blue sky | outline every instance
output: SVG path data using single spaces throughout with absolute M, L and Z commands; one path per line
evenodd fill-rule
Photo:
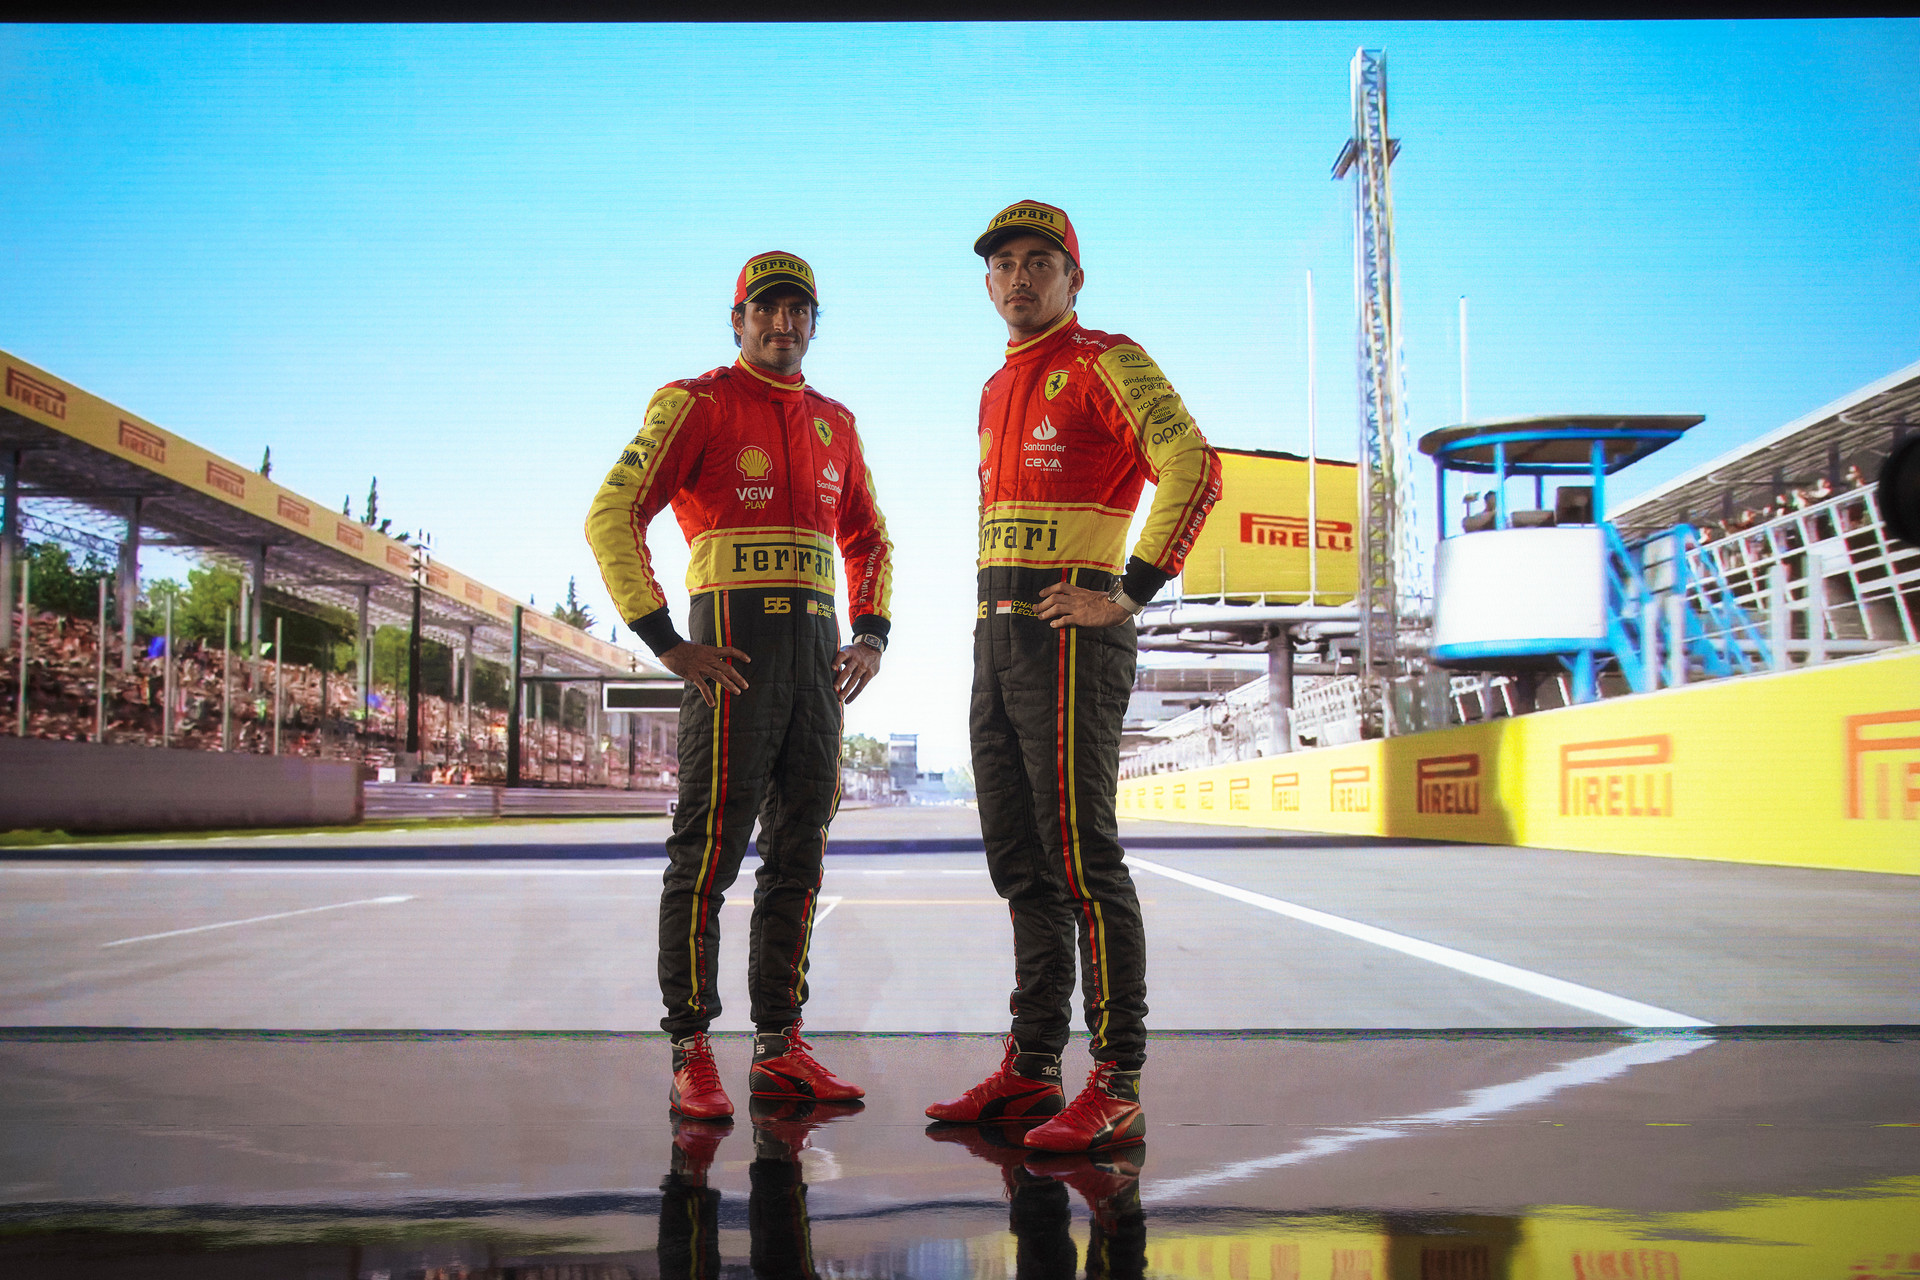
M 977 393 L 1005 341 L 967 246 L 994 210 L 1027 196 L 1065 206 L 1079 227 L 1088 277 L 1082 320 L 1135 338 L 1158 358 L 1216 444 L 1300 450 L 1305 440 L 1304 271 L 1316 274 L 1322 451 L 1351 458 L 1355 426 L 1350 189 L 1328 173 L 1349 128 L 1348 62 L 1359 45 L 1388 51 L 1409 404 L 1417 432 L 1457 419 L 1457 297 L 1470 296 L 1473 416 L 1582 410 L 1706 413 L 1696 436 L 1621 477 L 1617 494 L 1644 488 L 1920 357 L 1920 22 L 1629 24 L 1133 24 L 332 28 L 0 27 L 0 163 L 10 179 L 0 210 L 0 346 L 249 465 L 272 446 L 276 479 L 325 502 L 362 501 L 372 473 L 398 527 L 431 529 L 442 557 L 487 581 L 551 605 L 572 575 L 608 621 L 613 619 L 579 529 L 587 501 L 657 385 L 731 360 L 725 314 L 739 263 L 767 248 L 802 253 L 818 271 L 825 311 L 807 374 L 857 413 L 899 552 L 896 639 L 881 680 L 849 713 L 850 730 L 919 732 L 928 764 L 964 760 Z M 683 617 L 684 546 L 667 518 L 653 526 L 663 576 Z

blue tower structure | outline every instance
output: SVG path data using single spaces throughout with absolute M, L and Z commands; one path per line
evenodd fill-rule
M 1486 671 L 1569 671 L 1575 703 L 1598 699 L 1600 673 L 1611 661 L 1634 692 L 1660 687 L 1663 658 L 1670 683 L 1683 683 L 1691 666 L 1708 675 L 1728 675 L 1763 667 L 1764 636 L 1716 584 L 1698 582 L 1697 534 L 1680 525 L 1629 545 L 1604 517 L 1607 477 L 1668 445 L 1704 419 L 1701 415 L 1561 415 L 1455 425 L 1430 432 L 1418 444 L 1436 462 L 1439 518 L 1431 663 L 1444 668 Z M 1460 487 L 1466 508 L 1480 500 L 1481 510 L 1464 510 L 1457 530 L 1449 531 L 1449 475 L 1492 478 L 1492 487 L 1478 496 Z M 1510 491 L 1513 480 L 1531 480 L 1532 507 L 1515 507 Z

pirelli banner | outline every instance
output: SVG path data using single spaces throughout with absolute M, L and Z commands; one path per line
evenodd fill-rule
M 1346 604 L 1356 596 L 1358 581 L 1358 506 L 1357 469 L 1354 463 L 1320 460 L 1313 462 L 1313 510 L 1309 512 L 1309 461 L 1288 453 L 1218 449 L 1222 468 L 1222 493 L 1186 561 L 1182 582 L 1185 594 L 1251 601 L 1263 596 L 1271 603 Z M 1310 602 L 1309 587 L 1318 584 Z
M 1809 1195 L 1755 1195 L 1660 1217 L 1662 1230 L 1649 1231 L 1644 1218 L 1608 1207 L 1556 1203 L 1514 1217 L 1433 1211 L 1407 1222 L 1368 1213 L 1293 1212 L 1278 1225 L 1202 1230 L 1175 1221 L 1154 1229 L 1145 1242 L 1146 1274 L 1173 1277 L 1233 1276 L 1251 1280 L 1296 1280 L 1300 1277 L 1527 1277 L 1531 1280 L 1749 1280 L 1786 1275 L 1854 1280 L 1903 1280 L 1914 1275 L 1920 1237 L 1920 1178 L 1895 1176 Z M 1714 1042 L 1703 1034 L 1566 1045 L 1561 1061 L 1497 1089 L 1486 1089 L 1442 1114 L 1486 1119 L 1564 1087 L 1584 1063 L 1630 1067 L 1680 1059 Z M 1264 1078 L 1261 1061 L 1250 1055 L 1232 1063 L 1250 1081 Z M 1221 1040 L 1208 1048 L 1215 1055 L 1246 1053 Z M 1322 1048 L 1300 1046 L 1298 1052 L 1319 1054 Z
M 1910 648 L 1881 656 L 1768 675 L 1718 681 L 1436 732 L 1120 782 L 1121 816 L 1867 871 L 1920 874 L 1920 652 Z
M 0 406 L 59 433 L 228 506 L 239 510 L 401 579 L 411 580 L 414 549 L 165 429 L 101 399 L 5 351 L 0 351 L 5 384 L 0 387 Z M 428 566 L 427 589 L 493 615 L 509 626 L 517 600 L 436 562 Z M 607 664 L 626 666 L 627 652 L 529 608 L 523 617 L 526 630 Z

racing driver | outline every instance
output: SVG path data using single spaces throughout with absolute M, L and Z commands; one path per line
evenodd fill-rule
M 757 815 L 759 860 L 749 933 L 748 985 L 755 1036 L 749 1089 L 753 1096 L 846 1102 L 865 1092 L 823 1068 L 800 1037 L 811 934 L 829 823 L 837 808 L 842 710 L 877 675 L 888 638 L 892 551 L 851 412 L 806 385 L 801 365 L 819 318 L 812 268 L 790 253 L 752 257 L 738 276 L 730 324 L 741 353 L 732 365 L 662 387 L 649 402 L 642 426 L 594 496 L 585 527 L 611 597 L 629 626 L 687 686 L 679 719 L 679 792 L 661 898 L 658 972 L 672 1046 L 671 1108 L 684 1118 L 713 1121 L 733 1115 L 706 1032 L 721 1010 L 715 975 L 723 898 L 737 875 Z M 643 536 L 652 518 L 669 503 L 689 544 L 690 640 L 677 633 Z M 835 611 L 835 544 L 847 567 L 852 642 L 842 646 Z
M 980 408 L 981 485 L 975 666 L 969 715 L 972 756 L 987 863 L 996 889 L 1009 905 L 1016 959 L 1011 1028 L 1000 1069 L 960 1098 L 926 1108 L 935 1121 L 965 1123 L 1043 1121 L 1025 1133 L 1025 1145 L 1049 1151 L 1086 1151 L 1139 1141 L 1145 1130 L 1138 1087 L 1145 1054 L 1145 945 L 1140 910 L 1118 837 L 1115 808 L 1121 727 L 1136 668 L 1135 616 L 1183 563 L 1220 490 L 1220 463 L 1171 385 L 1147 353 L 1125 336 L 1083 328 L 1073 307 L 1085 279 L 1076 232 L 1062 209 L 1024 200 L 996 214 L 973 247 L 986 261 L 986 290 L 1010 334 L 1003 367 L 986 382 Z M 1084 1012 L 1094 1065 L 1085 1087 L 1069 1105 L 1061 1085 L 1061 1056 L 1069 1038 L 1077 937 Z M 1157 486 L 1141 534 L 1122 571 L 1125 537 L 1145 483 Z

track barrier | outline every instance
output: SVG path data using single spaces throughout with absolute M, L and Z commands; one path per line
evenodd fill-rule
M 1907 649 L 1883 656 L 1683 687 L 1440 731 L 1122 780 L 1119 815 L 1124 817 L 1920 875 L 1920 653 Z
M 198 830 L 277 826 L 296 827 L 353 824 L 362 818 L 361 766 L 349 762 L 0 737 L 0 829 L 41 829 L 87 832 Z

